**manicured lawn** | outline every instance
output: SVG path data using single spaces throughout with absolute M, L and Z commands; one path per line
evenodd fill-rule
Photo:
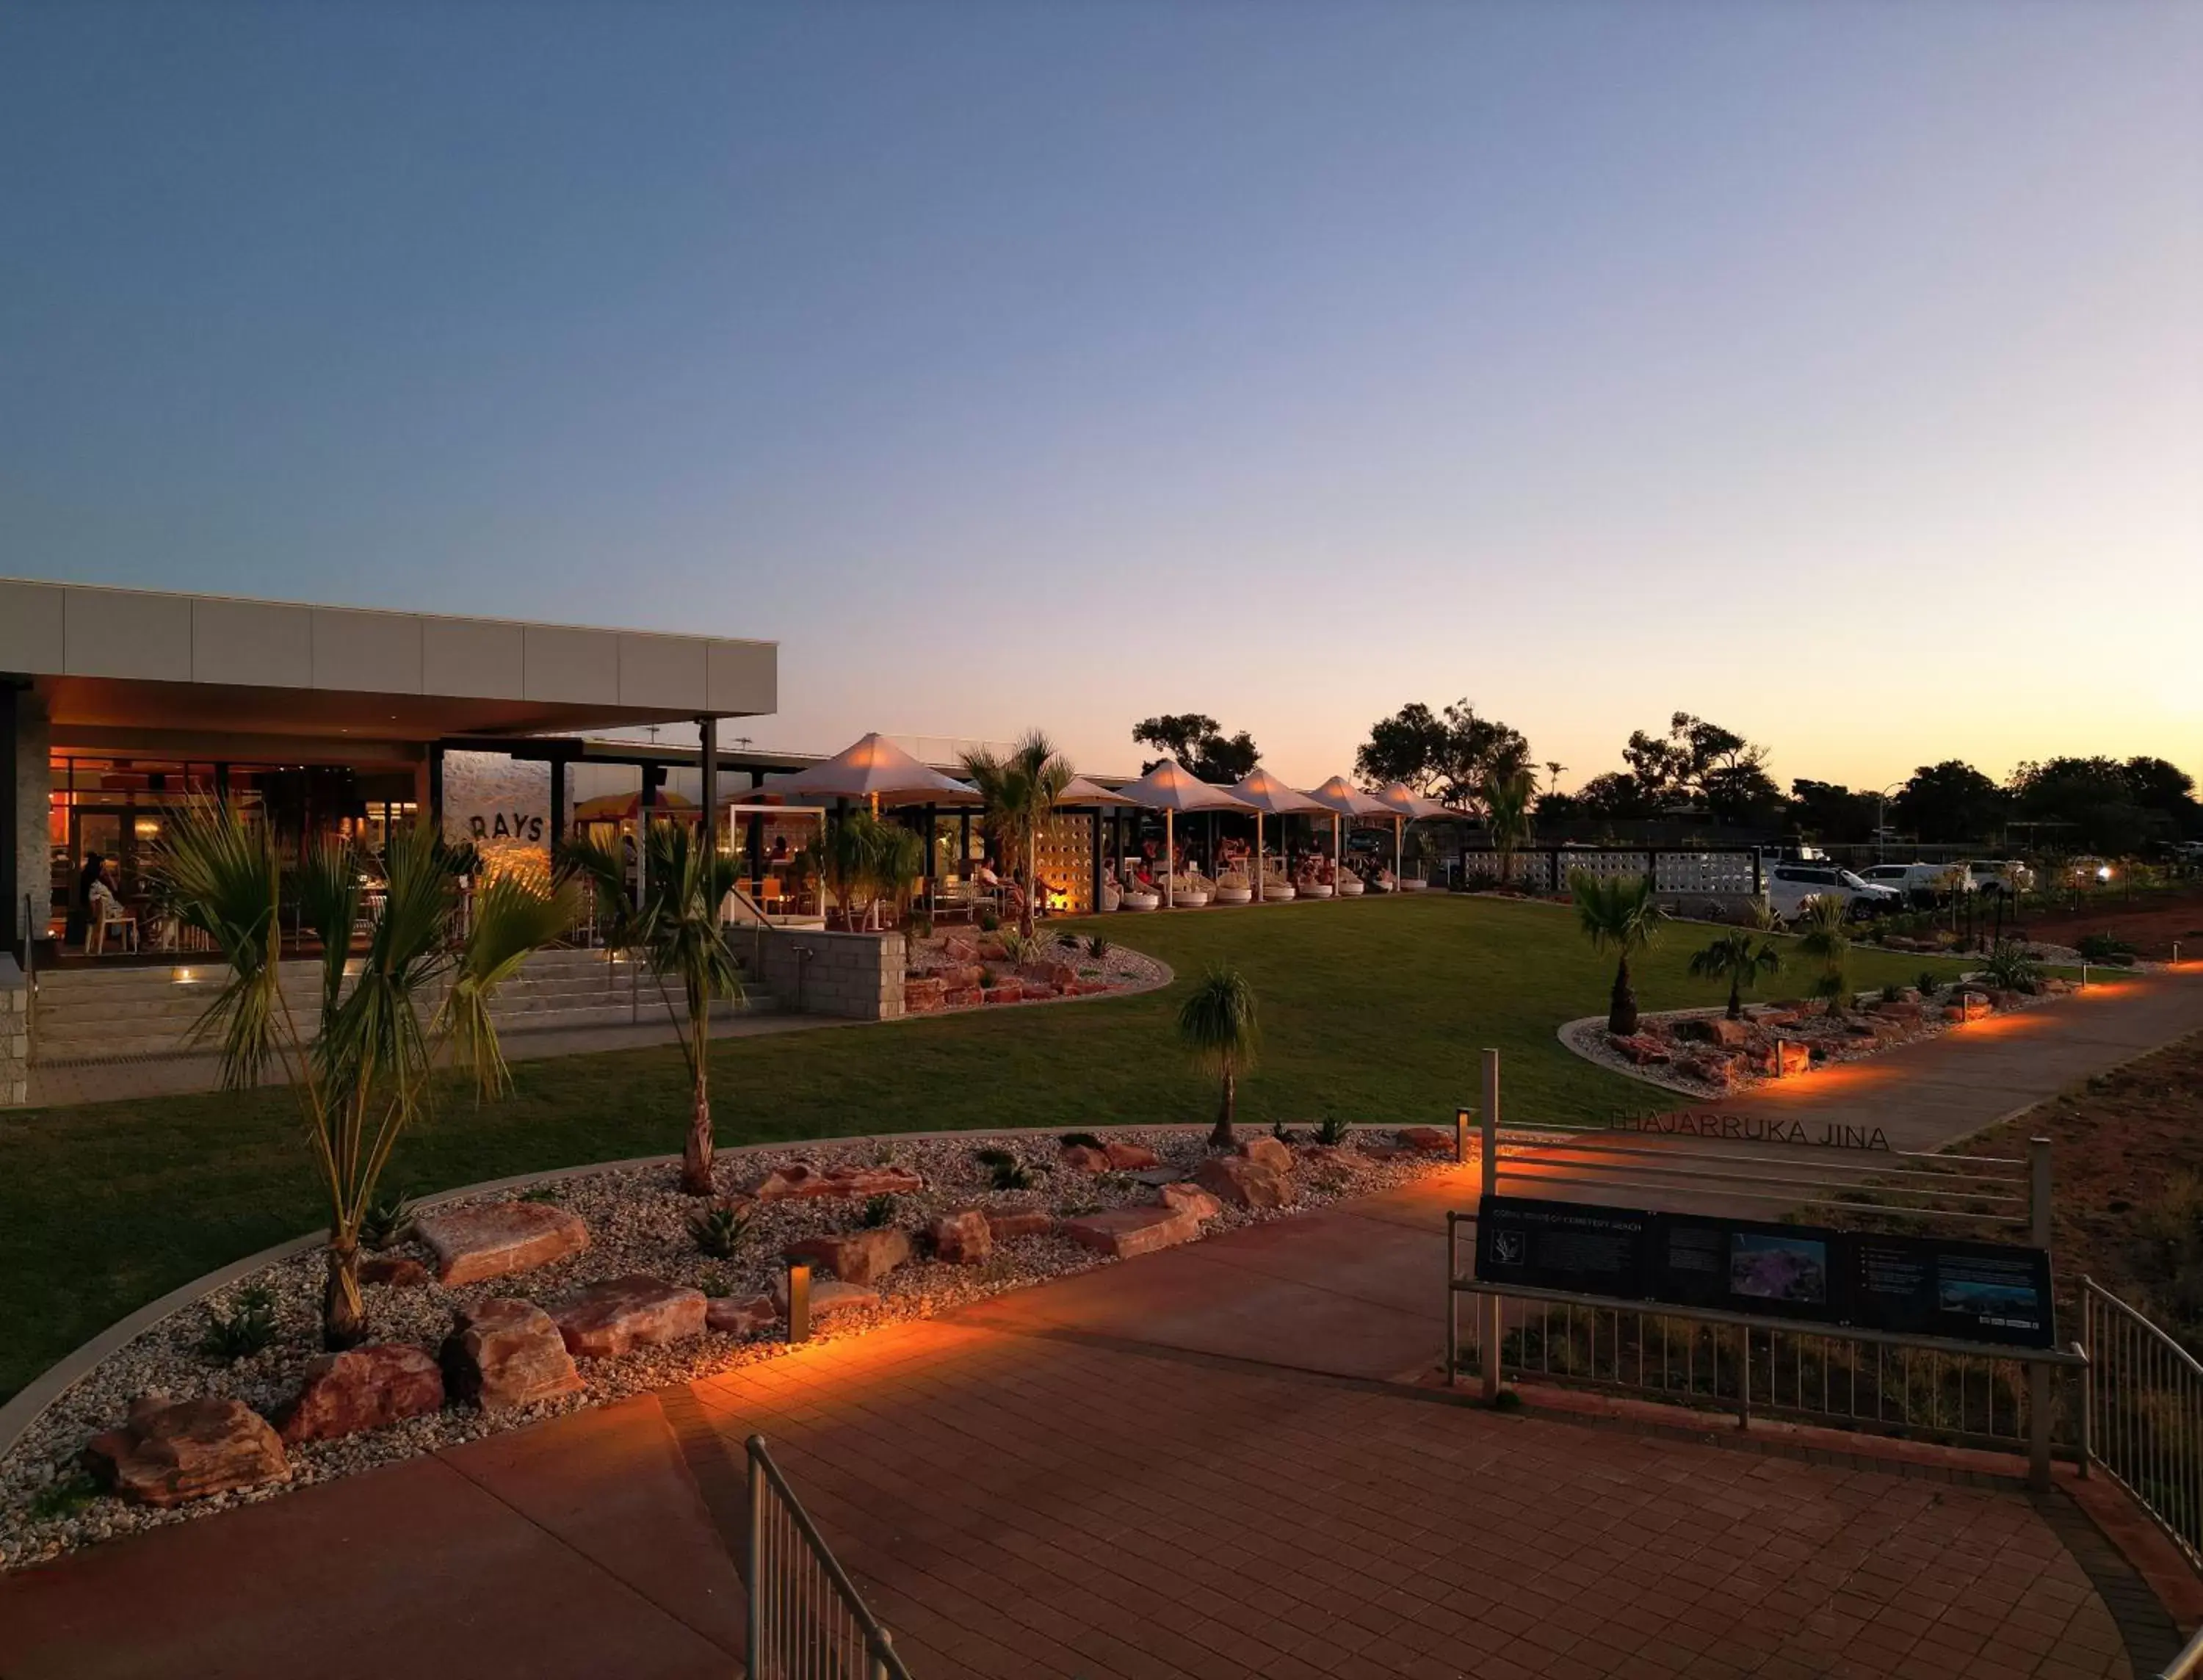
M 746 1039 L 722 1046 L 713 1066 L 721 1144 L 901 1130 L 1149 1123 L 1209 1118 L 1212 1087 L 1189 1070 L 1170 1033 L 1179 992 L 1207 964 L 1229 959 L 1249 976 L 1261 999 L 1263 1058 L 1240 1088 L 1243 1118 L 1449 1123 L 1456 1105 L 1474 1100 L 1479 1048 L 1498 1046 L 1510 1114 L 1571 1118 L 1672 1105 L 1675 1099 L 1591 1066 L 1556 1044 L 1562 1020 L 1604 1010 L 1612 965 L 1589 950 L 1564 908 L 1432 894 L 1401 899 L 1107 919 L 1107 934 L 1172 964 L 1179 983 L 1140 997 Z M 191 1096 L 6 1114 L 0 1129 L 0 1393 L 10 1394 L 56 1359 L 137 1306 L 221 1264 L 313 1228 L 319 1217 L 307 1158 L 286 1093 Z M 385 1183 L 419 1193 L 535 1170 L 678 1150 L 686 1117 L 685 1076 L 677 1051 L 671 1047 L 516 1064 L 516 1095 L 485 1110 L 458 1096 L 402 1146 Z M 1686 978 L 1684 964 L 1709 930 L 1679 925 L 1639 966 L 1639 1001 L 1649 1009 L 1720 1001 L 1720 988 Z M 1852 972 L 1861 987 L 1913 978 L 1922 959 L 1858 952 Z M 1803 975 L 1776 977 L 1776 990 L 1803 991 Z

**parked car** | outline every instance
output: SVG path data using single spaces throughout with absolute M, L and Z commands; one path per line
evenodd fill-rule
M 1840 897 L 1852 915 L 1872 915 L 1902 906 L 1904 895 L 1889 886 L 1869 883 L 1853 872 L 1827 864 L 1781 864 L 1766 873 L 1765 893 L 1774 914 L 1784 921 L 1796 920 L 1812 899 L 1831 896 Z
M 2035 883 L 2034 870 L 2023 861 L 2014 859 L 1992 860 L 1970 860 L 1966 866 L 1972 878 L 1975 890 L 1991 894 L 2006 892 L 2023 893 L 2032 888 Z
M 1917 863 L 1875 864 L 1859 872 L 1866 883 L 1890 887 L 1912 904 L 1925 907 L 1944 902 L 1955 894 L 1976 890 L 1970 871 L 1952 864 Z

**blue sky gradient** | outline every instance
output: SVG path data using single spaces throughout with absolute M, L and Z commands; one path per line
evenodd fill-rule
M 0 573 L 779 638 L 784 711 L 753 732 L 779 745 L 835 748 L 863 730 L 1000 737 L 1042 723 L 1090 768 L 1133 767 L 1132 720 L 1192 708 L 1254 731 L 1279 772 L 1305 782 L 1347 767 L 1368 722 L 1409 700 L 1474 697 L 1580 779 L 1615 764 L 1623 737 L 1686 707 L 1771 744 L 1776 771 L 1879 786 L 1929 758 L 2156 752 L 2203 770 L 2203 8 L 2160 3 L 1253 4 L 500 5 L 18 5 L 0 43 Z

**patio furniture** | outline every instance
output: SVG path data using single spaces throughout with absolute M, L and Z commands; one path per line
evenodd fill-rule
M 120 938 L 125 952 L 136 952 L 139 943 L 139 924 L 138 916 L 108 893 L 94 893 L 90 902 L 93 914 L 89 917 L 86 939 L 86 955 L 92 956 L 104 954 L 108 940 L 111 934 Z

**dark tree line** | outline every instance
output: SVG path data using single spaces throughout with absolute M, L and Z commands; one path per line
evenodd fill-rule
M 1142 721 L 1131 732 L 1134 743 L 1155 747 L 1177 761 L 1200 780 L 1224 785 L 1239 781 L 1255 769 L 1261 752 L 1249 733 L 1243 730 L 1226 738 L 1216 720 L 1202 713 L 1161 715 Z M 1143 763 L 1143 775 L 1155 769 L 1163 760 L 1157 758 Z
M 2005 840 L 2067 852 L 2133 853 L 2158 843 L 2203 837 L 2203 812 L 2191 777 L 2162 757 L 2063 757 L 2021 764 L 2003 785 L 1959 759 L 1921 767 L 1884 802 L 1877 792 L 1798 777 L 1786 795 L 1765 769 L 1769 750 L 1710 720 L 1678 710 L 1664 732 L 1635 731 L 1621 748 L 1626 768 L 1592 777 L 1572 794 L 1550 789 L 1535 804 L 1539 823 L 1620 823 L 1676 817 L 1723 827 L 1790 832 L 1809 840 L 1863 844 L 1882 825 L 1925 843 L 1955 845 Z M 1356 757 L 1356 775 L 1369 787 L 1395 781 L 1466 809 L 1477 809 L 1488 776 L 1508 777 L 1533 768 L 1530 744 L 1520 730 L 1481 715 L 1464 699 L 1438 712 L 1419 702 L 1374 723 Z M 1562 765 L 1544 765 L 1556 781 Z

